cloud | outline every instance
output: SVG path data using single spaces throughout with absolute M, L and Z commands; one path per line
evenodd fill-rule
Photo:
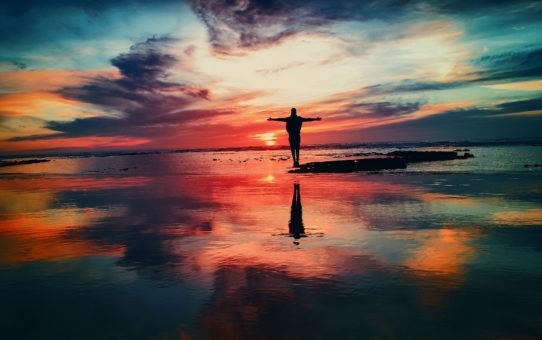
M 210 42 L 215 50 L 221 53 L 228 53 L 237 48 L 246 48 L 259 47 L 277 42 L 300 31 L 310 21 L 302 9 L 283 1 L 249 1 L 237 0 L 233 1 L 203 0 L 192 0 L 191 4 L 194 11 L 207 27 Z M 293 15 L 283 15 L 289 12 Z
M 476 139 L 521 138 L 540 138 L 539 127 L 542 123 L 542 115 L 518 116 L 510 114 L 520 112 L 542 110 L 542 97 L 523 100 L 506 102 L 488 107 L 473 106 L 465 108 L 448 110 L 437 114 L 423 117 L 419 119 L 402 121 L 395 123 L 351 132 L 363 135 L 366 140 L 392 140 L 396 141 L 419 140 L 471 140 Z
M 167 131 L 178 129 L 183 124 L 205 118 L 230 113 L 225 111 L 187 109 L 188 105 L 196 101 L 209 99 L 209 91 L 204 88 L 168 81 L 169 70 L 179 62 L 176 57 L 162 51 L 173 41 L 165 36 L 160 38 L 153 37 L 132 46 L 129 52 L 121 54 L 110 61 L 120 72 L 120 77 L 114 78 L 99 76 L 90 79 L 84 85 L 65 87 L 57 92 L 65 98 L 94 105 L 110 114 L 106 116 L 79 118 L 69 122 L 55 121 L 47 121 L 46 128 L 59 133 L 54 134 L 19 137 L 12 138 L 11 141 L 49 139 L 69 137 L 98 136 L 159 137 Z
M 533 98 L 531 99 L 511 102 L 507 102 L 496 105 L 493 110 L 495 114 L 500 114 L 515 113 L 529 111 L 542 110 L 542 98 Z
M 376 102 L 372 103 L 360 103 L 352 104 L 347 110 L 353 112 L 355 116 L 361 116 L 369 118 L 388 118 L 402 116 L 418 111 L 420 108 L 420 103 L 405 103 L 383 102 Z
M 398 93 L 447 90 L 452 89 L 475 85 L 482 85 L 500 83 L 504 81 L 508 82 L 539 79 L 542 75 L 542 49 L 528 49 L 521 51 L 513 51 L 506 53 L 485 55 L 481 57 L 467 61 L 466 63 L 475 66 L 477 70 L 464 74 L 457 80 L 445 82 L 421 79 L 404 79 L 400 81 L 373 85 L 362 88 L 359 94 L 365 97 L 376 96 Z
M 158 79 L 166 77 L 168 68 L 173 66 L 178 61 L 173 55 L 163 53 L 159 48 L 173 40 L 164 36 L 163 38 L 151 38 L 142 43 L 134 45 L 130 48 L 130 52 L 121 54 L 111 60 L 112 65 L 118 68 L 122 75 L 128 79 L 132 80 L 136 80 L 153 85 Z
M 366 123 L 368 120 L 375 121 L 384 121 L 409 115 L 423 109 L 426 101 L 420 98 L 412 98 L 409 100 L 387 100 L 373 101 L 365 100 L 365 97 L 369 97 L 366 89 L 350 91 L 335 94 L 322 100 L 318 100 L 310 103 L 307 106 L 311 111 L 318 112 L 318 115 L 325 116 L 326 121 L 331 120 L 340 120 L 363 119 Z
M 27 68 L 27 64 L 26 64 L 23 62 L 14 60 L 13 62 L 12 60 L 12 63 L 17 70 L 23 70 Z
M 394 93 L 413 92 L 427 91 L 440 90 L 445 90 L 464 86 L 467 84 L 462 81 L 447 82 L 431 81 L 425 80 L 405 79 L 397 82 L 378 84 L 363 88 L 361 94 L 364 96 L 376 96 Z
M 371 20 L 375 19 L 390 20 L 396 20 L 402 17 L 409 9 L 408 4 L 416 2 L 411 0 L 370 2 L 364 1 L 339 1 L 318 0 L 309 2 L 298 0 L 289 1 L 279 0 L 234 0 L 230 1 L 212 0 L 191 0 L 190 3 L 194 11 L 206 26 L 208 31 L 210 41 L 216 52 L 226 54 L 259 48 L 274 44 L 298 33 L 310 30 L 317 31 L 326 25 L 348 20 Z
M 207 27 L 210 41 L 216 52 L 226 54 L 240 52 L 247 49 L 259 48 L 279 42 L 288 37 L 307 30 L 317 30 L 328 24 L 344 21 L 369 21 L 380 20 L 388 22 L 399 22 L 404 18 L 411 19 L 416 16 L 440 14 L 457 15 L 462 15 L 495 8 L 497 3 L 493 1 L 472 2 L 466 3 L 462 1 L 444 1 L 396 0 L 371 1 L 353 0 L 338 1 L 320 0 L 311 1 L 293 0 L 289 1 L 281 0 L 189 0 L 193 10 Z M 528 0 L 519 2 L 511 1 L 498 1 L 498 6 L 524 6 L 535 2 Z
M 542 47 L 535 49 L 529 49 L 521 51 L 514 51 L 500 54 L 486 55 L 472 62 L 482 69 L 467 75 L 474 77 L 474 82 L 491 82 L 505 80 L 512 80 L 530 78 L 536 78 L 542 76 Z

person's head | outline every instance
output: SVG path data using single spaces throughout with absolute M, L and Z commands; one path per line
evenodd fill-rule
M 291 108 L 291 116 L 296 116 L 297 114 L 296 108 Z

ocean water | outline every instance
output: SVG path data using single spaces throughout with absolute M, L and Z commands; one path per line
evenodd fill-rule
M 474 159 L 412 164 L 405 170 L 344 174 L 288 174 L 291 163 L 288 150 L 260 150 L 152 153 L 135 155 L 50 156 L 50 162 L 0 168 L 0 329 L 5 339 L 225 339 L 496 338 L 542 338 L 542 181 L 542 159 L 542 146 L 468 146 Z M 396 147 L 364 147 L 350 148 L 321 147 L 302 151 L 302 162 L 349 158 L 356 154 L 393 151 Z M 463 147 L 434 146 L 415 149 L 450 150 Z

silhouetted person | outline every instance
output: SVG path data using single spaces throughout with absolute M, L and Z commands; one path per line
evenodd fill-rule
M 314 118 L 304 118 L 297 115 L 296 108 L 292 108 L 291 113 L 289 117 L 279 118 L 268 118 L 268 121 L 279 121 L 286 122 L 286 129 L 289 135 L 289 142 L 294 163 L 294 167 L 299 167 L 300 136 L 300 132 L 302 127 L 302 123 L 312 121 L 318 121 L 322 119 L 320 117 Z
M 289 232 L 292 237 L 296 240 L 306 236 L 305 233 L 302 217 L 302 207 L 300 193 L 300 184 L 294 184 L 294 191 L 292 200 L 290 221 L 289 222 Z M 298 244 L 298 242 L 294 241 L 294 244 Z

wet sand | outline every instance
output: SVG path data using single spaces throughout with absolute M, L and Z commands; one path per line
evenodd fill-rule
M 519 171 L 483 171 L 472 164 L 492 164 L 492 150 L 482 151 L 479 159 L 465 160 L 429 168 L 415 168 L 410 171 L 363 174 L 287 174 L 287 153 L 239 155 L 234 153 L 128 156 L 106 159 L 54 159 L 48 163 L 23 165 L 18 173 L 5 172 L 0 178 L 0 291 L 4 299 L 0 317 L 6 338 L 179 338 L 307 338 L 458 338 L 541 337 L 542 277 L 542 179 L 540 170 L 520 167 L 524 159 L 517 160 Z M 306 158 L 318 160 L 316 153 Z

